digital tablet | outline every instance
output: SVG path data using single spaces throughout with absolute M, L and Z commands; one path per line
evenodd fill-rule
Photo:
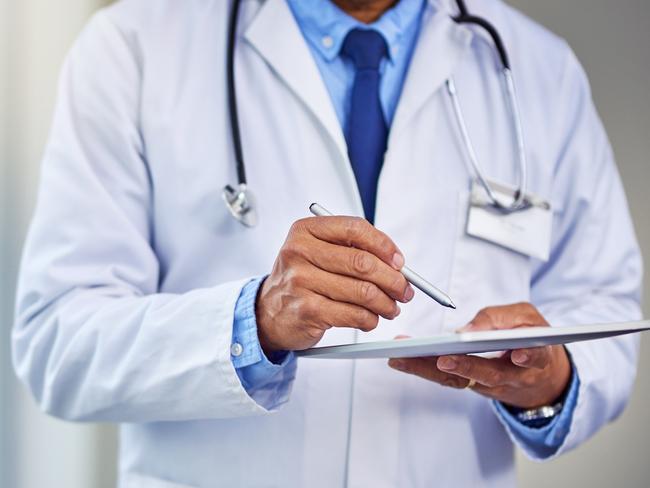
M 504 330 L 452 333 L 432 337 L 370 342 L 320 347 L 297 352 L 298 357 L 311 358 L 352 359 L 383 358 L 400 358 L 481 353 L 535 347 L 601 339 L 609 337 L 640 332 L 650 329 L 650 321 L 644 321 L 559 327 L 526 327 Z

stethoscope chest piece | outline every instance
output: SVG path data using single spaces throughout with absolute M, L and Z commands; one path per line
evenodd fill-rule
M 243 225 L 249 228 L 255 227 L 258 221 L 254 198 L 252 194 L 245 184 L 240 184 L 235 188 L 229 184 L 224 187 L 222 195 L 228 209 L 233 217 Z

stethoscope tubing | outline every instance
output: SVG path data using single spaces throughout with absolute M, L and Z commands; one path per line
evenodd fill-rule
M 500 201 L 483 172 L 469 134 L 453 77 L 447 80 L 446 85 L 459 131 L 470 163 L 479 183 L 484 189 L 492 205 L 504 213 L 515 212 L 529 207 L 526 196 L 527 172 L 526 146 L 520 111 L 508 54 L 502 39 L 495 26 L 485 19 L 469 14 L 464 0 L 456 0 L 459 12 L 453 19 L 457 24 L 473 24 L 482 28 L 488 33 L 494 44 L 501 62 L 506 94 L 506 101 L 514 134 L 519 171 L 518 185 L 513 201 L 508 203 Z M 227 66 L 227 97 L 232 141 L 238 184 L 237 188 L 227 184 L 224 189 L 224 199 L 234 217 L 243 224 L 250 227 L 257 221 L 252 196 L 248 187 L 238 112 L 235 76 L 235 54 L 238 18 L 242 0 L 233 0 L 228 25 Z
M 236 165 L 237 178 L 239 186 L 247 184 L 246 172 L 242 147 L 240 126 L 237 103 L 237 97 L 235 77 L 235 50 L 237 39 L 237 28 L 239 13 L 241 5 L 241 0 L 233 0 L 228 26 L 227 68 L 227 99 L 229 111 L 230 124 L 233 149 Z

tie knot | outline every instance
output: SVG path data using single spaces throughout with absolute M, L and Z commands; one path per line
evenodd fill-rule
M 341 52 L 352 60 L 357 70 L 365 69 L 378 70 L 381 59 L 386 55 L 387 51 L 386 43 L 382 35 L 378 32 L 374 30 L 362 29 L 355 28 L 348 33 L 343 43 Z

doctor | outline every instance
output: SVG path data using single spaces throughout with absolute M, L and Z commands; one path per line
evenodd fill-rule
M 634 381 L 638 343 L 630 336 L 562 347 L 515 351 L 500 359 L 449 357 L 390 362 L 296 359 L 292 351 L 320 345 L 438 334 L 464 326 L 475 329 L 577 324 L 638 319 L 641 260 L 610 147 L 591 100 L 586 78 L 568 45 L 498 0 L 472 1 L 466 9 L 495 25 L 508 51 L 526 145 L 521 153 L 513 143 L 512 105 L 503 90 L 502 65 L 491 36 L 478 25 L 458 21 L 465 4 L 447 0 L 244 0 L 235 19 L 231 3 L 218 0 L 123 0 L 95 15 L 73 48 L 64 66 L 53 129 L 44 159 L 39 197 L 23 260 L 13 341 L 15 368 L 44 411 L 64 419 L 121 423 L 120 487 L 347 487 L 515 486 L 513 451 L 517 445 L 534 459 L 549 459 L 577 446 L 622 412 Z M 544 226 L 526 226 L 540 211 L 549 229 L 517 252 L 518 239 L 483 236 L 469 228 L 467 219 L 491 215 L 499 221 L 519 211 L 525 237 Z M 409 286 L 398 271 L 405 261 L 453 296 L 458 310 L 445 309 Z M 528 207 L 483 213 L 476 195 L 486 191 L 478 171 L 508 206 L 520 195 Z M 341 217 L 306 218 L 312 200 L 323 204 Z M 256 226 L 247 227 L 231 217 L 245 214 L 255 195 Z M 237 29 L 229 50 L 228 26 L 231 16 Z M 233 83 L 228 91 L 229 53 L 233 55 Z M 237 129 L 245 167 L 237 162 Z M 460 103 L 465 123 L 459 123 L 453 100 Z M 509 196 L 503 184 L 526 190 Z M 461 125 L 472 140 L 469 149 Z

